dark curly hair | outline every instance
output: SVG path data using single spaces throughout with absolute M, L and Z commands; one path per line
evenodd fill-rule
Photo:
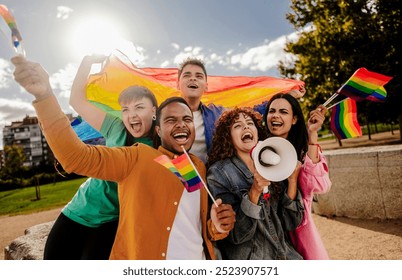
M 235 148 L 232 141 L 231 134 L 231 127 L 234 123 L 239 117 L 239 114 L 244 114 L 251 117 L 257 129 L 258 133 L 258 139 L 262 141 L 266 138 L 266 133 L 262 125 L 262 115 L 248 107 L 236 107 L 236 108 L 229 110 L 223 112 L 223 113 L 217 121 L 215 125 L 215 131 L 212 142 L 212 148 L 208 156 L 207 168 L 216 162 L 234 156 L 236 152 Z

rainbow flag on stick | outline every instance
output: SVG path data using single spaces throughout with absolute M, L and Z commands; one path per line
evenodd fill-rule
M 375 102 L 381 102 L 385 101 L 386 97 L 386 92 L 383 86 L 390 81 L 392 77 L 387 76 L 374 72 L 369 71 L 365 68 L 359 68 L 349 79 L 338 91 L 337 93 L 351 98 L 357 101 L 368 100 Z
M 121 109 L 118 103 L 118 97 L 121 91 L 132 85 L 141 85 L 150 89 L 155 95 L 159 104 L 169 97 L 181 95 L 177 88 L 177 80 L 178 68 L 138 68 L 125 56 L 114 54 L 109 57 L 100 73 L 95 74 L 91 76 L 87 85 L 87 99 L 95 103 L 95 105 L 103 104 L 108 106 L 112 110 L 119 110 Z M 208 104 L 212 103 L 226 107 L 245 106 L 252 106 L 257 105 L 269 100 L 274 94 L 300 88 L 305 82 L 289 79 L 278 78 L 266 76 L 253 77 L 239 76 L 208 76 L 208 92 L 204 94 L 201 100 L 204 104 Z
M 21 44 L 22 40 L 22 37 L 19 30 L 18 30 L 16 22 L 13 16 L 7 7 L 7 6 L 0 4 L 0 15 L 2 16 L 9 27 L 11 31 L 11 37 L 13 45 L 17 53 L 19 52 L 25 56 L 25 53 L 23 49 Z
M 333 107 L 331 113 L 331 118 L 330 125 L 331 129 L 338 139 L 354 138 L 355 137 L 362 136 L 362 131 L 357 119 L 357 110 L 356 101 L 350 98 L 346 98 L 341 102 Z
M 154 159 L 154 160 L 168 169 L 178 177 L 181 181 L 188 192 L 192 192 L 198 190 L 204 186 L 209 195 L 216 206 L 218 207 L 216 201 L 210 192 L 205 183 L 202 179 L 190 158 L 186 150 L 182 147 L 184 153 L 180 156 L 174 159 L 170 160 L 166 155 L 162 155 Z
M 168 169 L 178 177 L 182 182 L 184 186 L 188 192 L 192 192 L 200 189 L 203 185 L 201 180 L 186 154 L 182 154 L 182 155 L 174 159 L 170 160 L 166 155 L 162 155 L 154 159 L 154 160 Z

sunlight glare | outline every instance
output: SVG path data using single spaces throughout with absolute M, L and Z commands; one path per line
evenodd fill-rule
M 75 55 L 81 56 L 92 54 L 101 54 L 108 55 L 115 49 L 119 49 L 123 45 L 128 43 L 123 37 L 122 29 L 116 24 L 104 17 L 93 17 L 77 23 L 73 28 L 72 37 L 72 48 Z

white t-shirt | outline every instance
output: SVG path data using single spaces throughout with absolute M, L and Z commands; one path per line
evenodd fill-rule
M 184 189 L 178 208 L 169 238 L 166 260 L 206 260 L 203 247 L 202 230 L 200 204 L 200 190 L 189 192 Z
M 195 136 L 195 140 L 190 151 L 191 153 L 195 155 L 199 158 L 205 163 L 206 163 L 207 157 L 207 149 L 205 135 L 205 131 L 203 117 L 200 110 L 198 110 L 193 112 L 194 122 L 196 135 Z

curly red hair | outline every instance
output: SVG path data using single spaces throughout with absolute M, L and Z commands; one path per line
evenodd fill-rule
M 262 115 L 248 107 L 236 107 L 236 108 L 229 110 L 223 112 L 223 113 L 217 121 L 215 125 L 215 131 L 212 142 L 212 149 L 208 156 L 208 161 L 207 166 L 210 166 L 214 163 L 221 160 L 232 157 L 236 154 L 236 151 L 232 141 L 231 134 L 231 128 L 234 123 L 239 117 L 240 114 L 244 114 L 250 117 L 253 121 L 256 127 L 258 132 L 258 136 L 259 140 L 264 140 L 266 137 L 266 133 L 262 125 Z

